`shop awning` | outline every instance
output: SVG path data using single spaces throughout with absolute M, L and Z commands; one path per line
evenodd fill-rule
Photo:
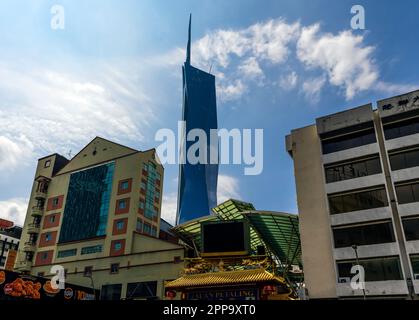
M 213 287 L 231 285 L 251 284 L 269 282 L 275 284 L 282 284 L 286 285 L 283 279 L 270 273 L 263 269 L 253 269 L 249 270 L 229 271 L 221 272 L 217 272 L 189 275 L 185 275 L 175 280 L 170 282 L 165 285 L 165 289 L 177 289 L 197 287 Z
M 199 251 L 201 244 L 201 223 L 208 221 L 217 221 L 247 219 L 250 225 L 251 250 L 256 253 L 258 245 L 264 245 L 280 260 L 283 265 L 302 265 L 301 260 L 301 253 L 300 238 L 298 224 L 298 216 L 293 214 L 277 212 L 255 210 L 252 204 L 236 200 L 230 199 L 213 209 L 214 215 L 202 217 L 177 226 L 172 229 L 182 240 L 193 246 Z

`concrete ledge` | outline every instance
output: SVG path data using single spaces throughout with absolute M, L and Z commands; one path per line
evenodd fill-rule
M 398 182 L 415 179 L 419 179 L 419 167 L 414 167 L 410 168 L 394 171 L 391 172 L 391 175 L 394 182 Z
M 399 248 L 396 242 L 391 243 L 377 244 L 372 245 L 358 246 L 357 250 L 359 258 L 383 257 L 384 256 L 394 256 L 399 255 Z M 352 247 L 346 247 L 342 248 L 334 248 L 334 256 L 335 260 L 343 260 L 356 259 L 355 252 Z
M 401 217 L 406 216 L 419 215 L 419 202 L 413 202 L 415 203 L 399 204 L 398 206 L 398 210 L 399 214 Z
M 419 254 L 419 240 L 416 240 L 412 241 L 407 241 L 405 242 L 406 246 L 406 250 L 408 254 Z
M 410 135 L 397 138 L 389 140 L 385 140 L 385 146 L 387 151 L 406 147 L 418 144 L 419 142 L 419 133 L 411 135 Z
M 356 158 L 372 154 L 379 153 L 379 148 L 378 143 L 374 143 L 370 144 L 354 148 L 344 150 L 327 154 L 323 154 L 322 157 L 324 165 L 325 164 Z
M 392 217 L 391 209 L 388 205 L 387 207 L 376 208 L 372 209 L 356 211 L 338 214 L 330 215 L 331 223 L 332 226 L 335 226 L 356 223 L 361 222 L 365 222 L 379 220 L 388 219 Z
M 326 193 L 330 194 L 333 193 L 362 188 L 385 184 L 385 178 L 383 174 L 377 174 L 373 175 L 356 178 L 326 184 Z
M 392 295 L 408 295 L 408 290 L 407 285 L 405 280 L 390 280 L 386 281 L 365 282 L 365 292 L 367 296 L 381 296 Z M 350 283 L 337 283 L 337 292 L 339 297 L 363 297 L 363 290 L 353 290 L 350 285 Z

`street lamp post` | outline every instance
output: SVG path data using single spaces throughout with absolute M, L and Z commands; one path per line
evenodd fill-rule
M 352 245 L 353 250 L 354 248 L 356 258 L 356 262 L 358 266 L 360 266 L 359 261 L 359 259 L 357 249 L 357 245 L 353 244 L 355 245 Z M 363 299 L 366 300 L 365 283 L 365 279 L 363 279 L 364 283 L 362 287 L 363 295 Z

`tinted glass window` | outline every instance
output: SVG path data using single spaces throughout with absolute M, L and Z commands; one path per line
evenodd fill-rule
M 402 222 L 406 240 L 408 241 L 413 240 L 419 240 L 419 217 L 415 217 L 417 218 L 411 218 L 405 219 L 404 218 Z
M 336 248 L 345 247 L 349 247 L 353 245 L 369 245 L 381 243 L 395 242 L 394 234 L 391 221 L 384 223 L 379 223 L 361 226 L 357 226 L 341 228 L 335 228 L 333 231 L 335 246 Z
M 388 204 L 386 193 L 384 188 L 379 189 L 349 194 L 329 196 L 329 201 L 330 213 L 334 214 L 355 211 L 375 208 L 387 206 Z
M 327 183 L 345 180 L 355 178 L 376 174 L 381 173 L 381 166 L 380 161 L 378 157 L 375 158 L 360 160 L 349 163 L 347 163 L 336 165 L 329 165 L 325 167 L 326 177 L 326 181 Z
M 395 257 L 390 258 L 364 259 L 359 259 L 359 264 L 363 266 L 365 271 L 365 281 L 375 281 L 398 280 L 402 280 L 403 278 L 400 266 L 399 258 Z M 338 271 L 339 277 L 353 277 L 354 274 L 351 274 L 350 271 L 352 266 L 357 264 L 356 260 L 346 262 L 338 262 Z
M 112 285 L 106 285 L 102 286 L 101 295 L 101 300 L 120 300 L 121 296 L 121 292 L 122 286 L 121 284 L 116 284 Z
M 390 154 L 389 157 L 391 168 L 393 170 L 397 170 L 414 167 L 419 166 L 419 149 L 417 150 L 413 150 L 404 152 L 400 152 L 395 154 Z
M 412 118 L 414 119 L 410 119 L 403 121 L 390 124 L 384 126 L 384 134 L 386 139 L 388 140 L 400 137 L 409 135 L 414 134 L 419 132 L 419 118 Z
M 127 299 L 134 298 L 143 298 L 152 297 L 156 296 L 157 288 L 157 281 L 151 281 L 147 282 L 127 283 Z
M 339 151 L 357 147 L 365 145 L 377 142 L 376 141 L 375 133 L 374 129 L 366 130 L 348 135 L 343 136 L 330 139 L 322 141 L 322 146 L 323 154 L 326 154 Z
M 400 204 L 410 203 L 419 201 L 419 183 L 414 183 L 412 184 L 395 186 L 398 202 Z

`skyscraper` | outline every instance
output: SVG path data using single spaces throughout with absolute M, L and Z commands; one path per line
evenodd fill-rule
M 212 208 L 216 206 L 217 202 L 216 198 L 218 170 L 218 164 L 210 164 L 210 144 L 207 142 L 206 156 L 207 162 L 194 164 L 190 162 L 186 154 L 195 141 L 189 141 L 185 138 L 192 129 L 200 129 L 205 131 L 208 138 L 210 137 L 210 129 L 217 129 L 217 120 L 215 78 L 213 75 L 191 66 L 190 60 L 191 56 L 191 16 L 189 23 L 187 51 L 186 60 L 182 69 L 183 73 L 183 109 L 182 120 L 185 121 L 185 131 L 186 135 L 182 137 L 183 148 L 186 152 L 184 163 L 180 163 L 179 176 L 178 203 L 176 223 L 180 224 L 189 220 L 210 214 Z M 218 149 L 218 143 L 214 147 Z

